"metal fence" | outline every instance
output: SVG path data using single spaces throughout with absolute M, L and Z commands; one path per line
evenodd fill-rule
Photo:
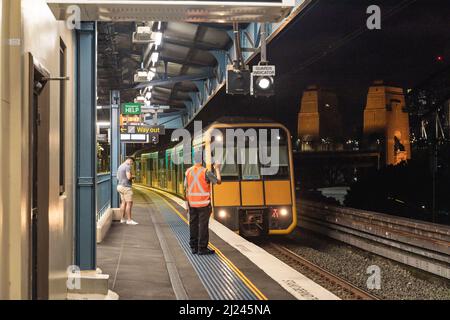
M 111 207 L 111 191 L 112 185 L 111 187 L 112 181 L 110 172 L 105 174 L 101 174 L 97 175 L 96 201 L 96 206 L 97 210 L 96 215 L 96 221 L 98 222 L 106 211 Z

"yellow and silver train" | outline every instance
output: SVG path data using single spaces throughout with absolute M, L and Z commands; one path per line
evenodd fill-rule
M 199 137 L 194 137 L 192 144 L 192 149 L 202 147 L 206 155 L 204 166 L 211 171 L 211 150 L 212 144 L 217 137 L 217 132 L 224 133 L 219 138 L 225 147 L 227 143 L 226 129 L 236 130 L 241 129 L 245 132 L 253 128 L 259 140 L 267 138 L 270 152 L 271 134 L 277 133 L 279 157 L 277 174 L 264 175 L 263 165 L 259 159 L 260 143 L 256 152 L 251 153 L 259 158 L 250 162 L 249 149 L 254 148 L 254 144 L 249 144 L 249 137 L 245 136 L 245 145 L 234 145 L 233 153 L 235 158 L 235 162 L 227 163 L 229 148 L 224 148 L 221 166 L 222 184 L 212 186 L 212 195 L 211 199 L 214 218 L 232 230 L 244 236 L 278 235 L 291 233 L 297 224 L 292 149 L 289 129 L 280 124 L 262 120 L 251 120 L 223 119 L 214 123 L 204 130 Z M 182 163 L 178 165 L 174 158 L 183 159 L 183 142 L 171 148 L 163 151 L 148 153 L 142 153 L 136 160 L 138 181 L 147 186 L 164 190 L 182 197 L 184 193 L 184 174 L 190 166 Z M 237 158 L 239 153 L 245 153 L 244 160 L 238 164 Z M 260 134 L 265 129 L 266 134 Z

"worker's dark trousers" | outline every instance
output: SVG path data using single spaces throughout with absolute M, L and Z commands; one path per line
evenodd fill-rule
M 210 205 L 206 207 L 196 208 L 189 207 L 189 211 L 190 233 L 190 247 L 193 249 L 204 250 L 207 248 L 209 241 L 209 218 L 211 214 L 212 210 Z

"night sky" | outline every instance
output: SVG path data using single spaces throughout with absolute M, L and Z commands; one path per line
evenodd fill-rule
M 272 98 L 258 98 L 226 95 L 224 90 L 217 95 L 199 115 L 199 119 L 210 122 L 219 117 L 231 115 L 258 115 L 268 117 L 287 125 L 295 135 L 302 92 L 308 85 L 317 85 L 334 90 L 339 96 L 339 108 L 344 115 L 346 135 L 357 134 L 362 126 L 362 114 L 369 85 L 375 80 L 384 80 L 386 84 L 408 88 L 414 88 L 434 74 L 449 66 L 450 58 L 450 1 L 424 0 L 391 1 L 361 0 L 355 1 L 319 0 L 313 2 L 286 28 L 269 44 L 268 53 L 270 62 L 277 65 L 276 96 Z M 382 30 L 367 30 L 366 21 L 369 16 L 366 12 L 367 7 L 374 4 L 379 5 L 382 11 Z

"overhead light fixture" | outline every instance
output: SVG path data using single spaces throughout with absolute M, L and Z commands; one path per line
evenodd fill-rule
M 134 102 L 137 103 L 141 104 L 145 104 L 145 97 L 141 96 L 139 96 L 135 98 Z
M 140 44 L 144 44 L 152 42 L 152 34 L 151 27 L 147 26 L 138 26 L 136 32 L 133 33 L 132 39 L 133 43 Z
M 275 95 L 274 86 L 274 78 L 276 74 L 276 69 L 275 65 L 269 65 L 269 62 L 267 58 L 267 35 L 266 24 L 262 23 L 260 28 L 261 48 L 261 60 L 258 64 L 253 66 L 252 79 L 252 94 L 257 97 L 262 96 L 269 97 Z
M 154 51 L 151 55 L 151 59 L 150 57 L 151 62 L 155 65 L 158 62 L 159 58 L 159 53 L 158 51 Z
M 241 94 L 245 95 L 250 93 L 251 77 L 250 70 L 246 69 L 239 70 L 235 69 L 233 65 L 229 65 L 227 68 L 226 85 L 226 90 L 227 94 L 235 95 L 237 94 Z
M 145 87 L 143 91 L 143 95 L 144 94 L 152 90 L 153 88 L 154 87 L 150 85 L 150 86 Z
M 142 63 L 142 67 L 136 71 L 135 75 L 134 76 L 134 82 L 138 83 L 143 82 L 147 82 L 148 80 L 148 70 L 144 68 Z
M 150 70 L 147 74 L 147 79 L 148 81 L 152 81 L 155 76 L 155 73 L 151 71 Z
M 153 39 L 156 46 L 160 46 L 162 44 L 162 40 L 163 36 L 162 32 L 154 32 L 153 35 Z
M 104 127 L 102 128 L 106 127 L 110 127 L 111 123 L 107 121 L 98 121 L 97 124 L 98 127 Z

